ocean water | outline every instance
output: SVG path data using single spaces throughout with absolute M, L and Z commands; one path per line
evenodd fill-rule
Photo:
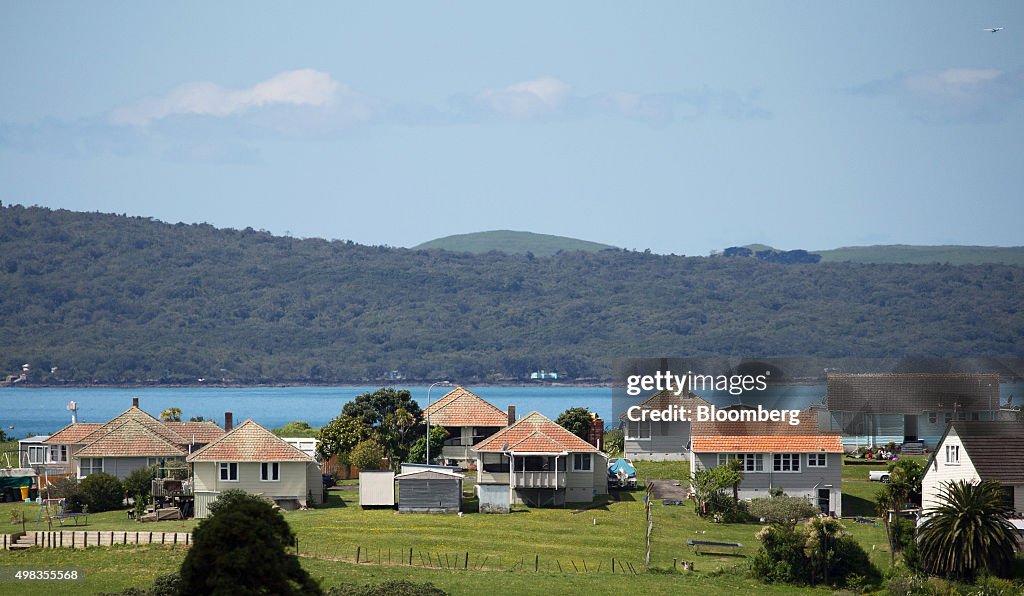
M 181 408 L 183 421 L 197 415 L 223 424 L 224 412 L 232 412 L 236 424 L 250 418 L 268 428 L 279 427 L 291 421 L 305 421 L 314 426 L 322 426 L 339 414 L 344 404 L 358 395 L 376 390 L 377 386 L 311 387 L 262 387 L 240 388 L 206 387 L 173 388 L 157 387 L 132 388 L 40 388 L 14 386 L 0 389 L 0 427 L 10 436 L 18 438 L 55 432 L 70 422 L 70 412 L 65 408 L 70 401 L 77 402 L 79 422 L 105 422 L 132 406 L 132 397 L 138 397 L 142 409 L 157 417 L 161 411 L 171 407 Z M 504 411 L 510 404 L 516 406 L 519 417 L 537 411 L 552 419 L 570 407 L 583 407 L 595 412 L 609 424 L 612 418 L 612 389 L 607 387 L 537 386 L 469 386 L 470 390 Z M 802 408 L 811 403 L 821 401 L 825 395 L 825 385 L 771 386 L 756 402 L 769 408 Z M 1001 385 L 1001 401 L 1005 403 L 1010 395 L 1015 395 L 1014 406 L 1024 402 L 1024 383 Z M 737 403 L 738 399 L 732 395 L 700 395 L 719 406 Z M 407 387 L 421 407 L 425 407 L 428 395 L 426 386 Z M 435 401 L 450 390 L 445 386 L 435 386 L 430 392 L 430 402 Z

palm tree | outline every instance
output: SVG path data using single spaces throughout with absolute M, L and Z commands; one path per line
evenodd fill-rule
M 806 538 L 804 546 L 804 551 L 811 563 L 811 582 L 815 583 L 819 578 L 828 585 L 831 581 L 829 572 L 836 557 L 837 548 L 840 540 L 846 533 L 845 528 L 837 519 L 828 517 L 819 517 L 808 520 L 806 527 Z
M 180 422 L 181 418 L 181 409 L 176 407 L 172 407 L 164 410 L 160 415 L 161 419 L 166 422 Z
M 999 575 L 1008 570 L 1013 558 L 1016 544 L 1016 531 L 1008 519 L 1008 513 L 999 482 L 985 481 L 975 484 L 961 480 L 948 483 L 939 493 L 939 505 L 933 509 L 919 530 L 919 546 L 924 566 L 930 573 L 971 582 L 982 569 Z

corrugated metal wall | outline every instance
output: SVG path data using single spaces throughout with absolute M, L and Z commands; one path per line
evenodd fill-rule
M 457 479 L 428 479 L 409 478 L 398 480 L 398 511 L 421 510 L 438 510 L 455 512 L 459 511 L 461 500 L 461 482 Z

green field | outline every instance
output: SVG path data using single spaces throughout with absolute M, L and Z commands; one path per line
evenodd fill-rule
M 432 583 L 454 594 L 473 594 L 491 591 L 522 594 L 565 593 L 613 594 L 633 589 L 652 594 L 700 591 L 707 594 L 730 594 L 743 591 L 826 594 L 829 590 L 763 585 L 747 577 L 748 558 L 757 552 L 759 524 L 717 524 L 696 516 L 690 503 L 678 507 L 652 503 L 653 520 L 651 572 L 644 572 L 644 491 L 622 491 L 617 499 L 602 499 L 596 508 L 575 514 L 571 510 L 517 507 L 511 515 L 401 515 L 390 509 L 363 510 L 358 504 L 358 490 L 332 490 L 326 507 L 284 514 L 297 535 L 304 566 L 326 586 L 403 579 Z M 146 586 L 155 576 L 175 570 L 184 555 L 184 549 L 128 546 L 79 550 L 61 549 L 0 552 L 0 567 L 86 569 L 85 583 L 73 587 L 76 593 L 115 591 L 131 586 Z M 99 530 L 188 531 L 196 524 L 192 520 L 138 524 L 121 511 L 90 515 L 88 524 L 77 529 Z M 867 471 L 878 466 L 844 466 L 844 510 L 853 506 L 874 510 L 871 500 L 879 485 L 867 482 Z M 889 564 L 883 527 L 846 520 L 845 524 L 882 570 Z M 686 462 L 636 462 L 641 480 L 683 478 L 689 473 Z M 694 554 L 686 542 L 694 539 L 743 543 L 736 555 Z M 25 511 L 29 530 L 47 528 L 34 522 L 39 508 L 28 504 L 0 504 L 0 520 L 8 533 L 21 528 L 10 525 L 11 511 Z M 55 584 L 18 584 L 17 594 L 51 594 Z M 695 573 L 672 570 L 679 561 L 695 561 Z M 843 511 L 849 515 L 873 515 L 873 512 Z M 476 502 L 468 500 L 466 509 L 473 512 Z M 616 574 L 611 573 L 611 559 L 616 559 Z M 413 552 L 412 566 L 408 565 L 410 547 Z
M 448 236 L 425 242 L 413 248 L 418 249 L 440 249 L 456 252 L 464 252 L 477 254 L 496 251 L 508 254 L 522 254 L 531 253 L 537 256 L 552 256 L 561 251 L 569 252 L 574 251 L 595 252 L 606 249 L 614 249 L 614 246 L 567 237 L 510 230 L 491 231 Z

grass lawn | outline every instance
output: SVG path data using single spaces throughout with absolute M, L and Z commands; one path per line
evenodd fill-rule
M 823 594 L 829 591 L 764 585 L 746 577 L 749 558 L 757 551 L 759 524 L 716 524 L 696 516 L 690 502 L 678 507 L 652 503 L 653 520 L 651 573 L 642 572 L 645 522 L 642 490 L 620 492 L 620 500 L 602 499 L 596 508 L 573 515 L 572 510 L 517 507 L 511 515 L 402 515 L 390 509 L 363 510 L 358 504 L 358 490 L 331 491 L 327 506 L 284 514 L 297 536 L 304 566 L 326 586 L 347 582 L 365 583 L 396 579 L 431 582 L 456 595 L 498 591 L 529 594 L 556 593 L 612 594 L 632 589 L 648 593 L 691 592 L 730 594 L 740 591 Z M 76 593 L 93 593 L 147 585 L 157 575 L 175 570 L 186 551 L 160 547 L 106 547 L 75 551 L 65 549 L 0 552 L 0 567 L 75 568 L 87 570 L 85 583 L 72 587 Z M 196 521 L 140 523 L 128 519 L 123 511 L 89 515 L 89 524 L 78 529 L 98 530 L 191 531 Z M 843 522 L 882 570 L 889 564 L 883 527 L 847 520 Z M 687 462 L 636 462 L 639 479 L 684 479 L 689 475 Z M 872 497 L 879 484 L 866 482 L 866 469 L 863 480 L 852 478 L 843 485 L 855 507 L 873 510 Z M 744 545 L 735 555 L 694 554 L 686 542 L 691 539 L 738 542 Z M 27 529 L 45 529 L 45 523 L 35 524 L 38 507 L 25 504 L 0 504 L 0 521 L 8 532 L 20 529 L 9 525 L 10 511 L 26 511 Z M 52 593 L 55 584 L 17 585 L 19 594 Z M 672 572 L 673 559 L 695 562 L 695 573 Z M 632 565 L 639 573 L 610 573 L 611 559 Z M 470 570 L 439 568 L 465 564 L 468 552 Z M 413 567 L 407 566 L 409 549 L 413 548 Z M 354 564 L 358 548 L 360 560 L 371 564 Z M 475 510 L 475 501 L 469 500 L 467 510 Z M 859 478 L 862 470 L 850 471 Z

